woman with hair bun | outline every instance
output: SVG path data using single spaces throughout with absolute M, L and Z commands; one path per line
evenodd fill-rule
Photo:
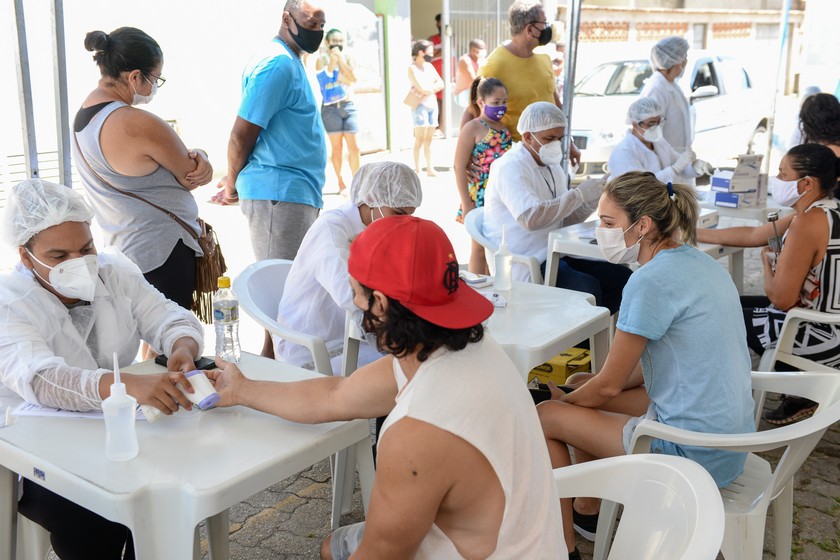
M 141 30 L 130 27 L 122 27 L 108 34 L 101 31 L 88 32 L 84 43 L 100 70 L 101 77 L 96 87 L 85 99 L 74 120 L 74 158 L 97 222 L 105 234 L 105 243 L 116 247 L 137 264 L 147 280 L 169 299 L 188 309 L 191 305 L 195 274 L 195 258 L 202 255 L 198 242 L 184 227 L 154 204 L 177 216 L 196 234 L 200 235 L 197 205 L 190 191 L 210 181 L 214 172 L 203 150 L 188 150 L 176 133 L 163 119 L 136 106 L 150 102 L 165 81 L 163 77 L 163 54 L 157 42 Z
M 642 266 L 630 276 L 623 292 L 615 336 L 603 369 L 567 386 L 568 393 L 555 390 L 554 399 L 539 404 L 538 411 L 554 469 L 571 464 L 568 446 L 575 448 L 575 463 L 629 453 L 634 429 L 642 419 L 653 419 L 666 425 L 704 433 L 742 433 L 754 431 L 749 358 L 737 290 L 726 272 L 716 261 L 693 246 L 698 209 L 695 192 L 688 186 L 661 182 L 650 172 L 627 172 L 607 184 L 598 206 L 600 225 L 595 232 L 604 258 L 614 263 L 638 263 Z M 688 457 L 706 468 L 720 487 L 726 486 L 742 473 L 746 454 L 686 446 L 656 439 L 651 451 Z M 564 533 L 569 550 L 574 550 L 574 529 L 592 541 L 597 526 L 598 500 L 580 497 L 561 501 Z
M 759 354 L 776 345 L 787 311 L 795 306 L 830 313 L 840 313 L 835 287 L 840 279 L 836 273 L 836 262 L 840 255 L 840 203 L 836 198 L 837 179 L 840 174 L 840 161 L 829 146 L 812 142 L 793 147 L 781 160 L 778 175 L 769 179 L 770 192 L 778 204 L 793 207 L 794 213 L 775 222 L 756 227 L 742 227 L 700 230 L 699 241 L 746 247 L 766 247 L 762 254 L 765 296 L 745 296 L 741 298 L 749 347 Z M 802 323 L 794 340 L 793 353 L 836 369 L 840 367 L 840 326 L 827 324 Z M 783 396 L 779 407 L 765 415 L 765 420 L 774 425 L 785 425 L 812 415 L 818 404 L 802 397 Z M 782 236 L 778 253 L 767 247 L 769 239 L 775 236 L 775 230 Z M 776 363 L 777 370 L 792 369 L 785 364 Z

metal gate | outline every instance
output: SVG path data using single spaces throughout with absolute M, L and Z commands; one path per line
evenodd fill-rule
M 455 123 L 459 123 L 464 110 L 454 102 L 450 86 L 454 82 L 458 58 L 468 52 L 470 40 L 477 38 L 483 40 L 487 47 L 488 53 L 509 38 L 509 26 L 507 12 L 514 0 L 444 0 L 444 21 L 448 21 L 450 33 L 443 49 L 444 62 L 443 66 L 444 77 L 449 73 L 449 80 L 445 79 L 444 98 L 447 102 L 444 109 L 445 132 L 447 136 L 456 135 L 459 128 Z

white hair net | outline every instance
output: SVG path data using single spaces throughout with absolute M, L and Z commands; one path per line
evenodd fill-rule
M 364 204 L 372 208 L 388 207 L 392 208 L 419 207 L 422 201 L 422 187 L 419 179 L 412 169 L 404 164 L 390 161 L 369 163 L 361 166 L 353 178 L 350 189 L 351 202 L 356 206 Z
M 646 97 L 638 99 L 629 106 L 625 123 L 630 124 L 642 122 L 653 117 L 662 116 L 663 112 L 658 103 L 652 97 Z
M 564 112 L 553 103 L 540 101 L 531 104 L 526 107 L 521 114 L 517 125 L 517 129 L 520 135 L 529 132 L 533 133 L 555 128 L 567 126 L 567 120 Z
M 665 69 L 666 70 L 686 60 L 689 44 L 683 37 L 673 36 L 661 40 L 655 44 L 651 51 L 650 59 L 651 63 L 655 70 Z
M 0 232 L 5 242 L 14 247 L 23 245 L 39 232 L 51 227 L 68 221 L 89 223 L 93 217 L 93 212 L 80 194 L 65 186 L 38 179 L 29 179 L 15 185 L 7 194 L 6 207 L 0 223 Z

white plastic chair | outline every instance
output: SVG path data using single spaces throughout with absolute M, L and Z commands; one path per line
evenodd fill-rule
M 787 313 L 775 347 L 764 352 L 758 366 L 758 371 L 773 371 L 778 360 L 802 371 L 812 371 L 834 373 L 840 374 L 840 370 L 825 365 L 793 354 L 793 349 L 796 335 L 801 324 L 806 322 L 830 324 L 840 324 L 840 314 L 828 313 L 798 308 L 792 308 Z M 763 409 L 765 396 L 765 391 L 754 391 L 754 399 L 756 403 L 756 410 L 755 421 L 758 426 Z
M 724 533 L 724 510 L 717 487 L 709 474 L 696 463 L 681 457 L 648 454 L 622 456 L 588 462 L 554 470 L 554 480 L 561 498 L 583 495 L 597 497 L 623 504 L 624 509 L 609 558 L 613 560 L 627 559 L 712 560 L 716 558 Z
M 240 307 L 259 324 L 271 333 L 287 340 L 305 347 L 311 352 L 316 371 L 328 375 L 333 374 L 329 356 L 325 342 L 321 338 L 289 329 L 276 321 L 278 306 L 284 290 L 286 280 L 293 261 L 282 259 L 268 259 L 253 263 L 244 269 L 234 281 L 233 290 L 239 299 Z
M 752 372 L 753 390 L 778 392 L 805 397 L 817 402 L 820 406 L 812 417 L 794 424 L 760 432 L 741 434 L 708 434 L 679 429 L 649 420 L 642 421 L 635 429 L 632 444 L 633 453 L 647 453 L 654 438 L 682 444 L 739 451 L 748 453 L 743 474 L 720 492 L 726 513 L 725 530 L 721 551 L 727 560 L 760 560 L 762 556 L 767 510 L 772 506 L 774 515 L 776 559 L 789 560 L 791 552 L 793 496 L 793 477 L 831 425 L 840 420 L 840 375 L 822 372 Z M 602 500 L 593 559 L 602 560 L 606 557 L 608 542 L 615 521 L 616 505 Z M 786 448 L 775 468 L 755 453 L 779 448 Z
M 49 533 L 41 526 L 22 515 L 18 514 L 17 520 L 16 539 L 16 560 L 45 560 L 51 547 Z
M 476 208 L 468 213 L 464 220 L 464 224 L 468 232 L 472 239 L 484 247 L 487 260 L 491 267 L 492 267 L 494 253 L 498 250 L 498 246 L 491 242 L 484 234 L 484 208 Z M 513 262 L 520 263 L 528 267 L 530 273 L 531 283 L 543 284 L 543 276 L 540 270 L 540 263 L 536 258 L 517 254 L 513 254 Z

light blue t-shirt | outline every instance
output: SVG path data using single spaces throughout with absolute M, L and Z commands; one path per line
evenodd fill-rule
M 326 152 L 326 138 L 316 102 L 301 61 L 276 37 L 263 51 L 254 56 L 242 73 L 242 99 L 238 113 L 239 117 L 263 128 L 245 166 L 237 177 L 236 188 L 241 199 L 282 201 L 304 204 L 318 208 L 323 207 L 322 190 L 325 180 Z
M 751 366 L 739 296 L 730 276 L 714 259 L 693 247 L 684 246 L 674 249 L 661 251 L 631 276 L 623 291 L 617 329 L 649 339 L 641 358 L 646 390 L 653 404 L 657 420 L 667 425 L 704 433 L 742 433 L 755 431 L 750 371 Z M 653 451 L 688 457 L 706 468 L 720 487 L 726 486 L 741 474 L 746 454 L 680 445 L 658 440 L 652 446 Z

